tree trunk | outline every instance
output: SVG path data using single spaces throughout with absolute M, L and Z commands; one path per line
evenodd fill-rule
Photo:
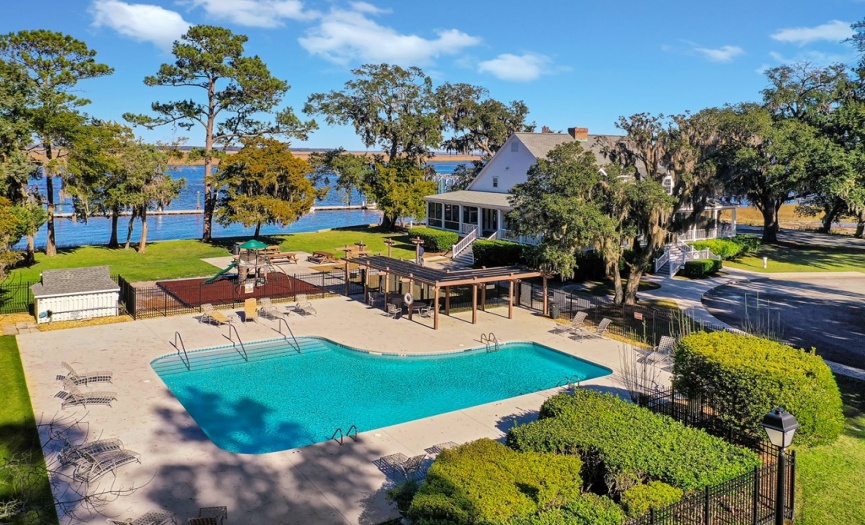
M 119 214 L 119 210 L 115 209 L 111 213 L 111 227 L 110 238 L 108 244 L 108 248 L 117 248 L 119 244 L 118 241 L 118 230 Z
M 837 219 L 843 208 L 843 203 L 835 202 L 827 211 L 826 209 L 824 216 L 821 220 L 821 225 L 817 231 L 818 233 L 829 234 L 831 230 L 832 223 Z
M 27 243 L 27 250 L 25 260 L 27 264 L 31 264 L 35 263 L 35 235 L 31 234 L 26 235 Z
M 212 219 L 215 206 L 216 194 L 212 185 L 213 158 L 212 154 L 213 148 L 213 137 L 216 114 L 216 109 L 215 80 L 211 78 L 208 88 L 208 119 L 205 127 L 206 129 L 204 163 L 204 186 L 205 184 L 204 198 L 202 242 L 210 242 L 212 238 Z
M 615 291 L 614 304 L 622 304 L 624 298 L 624 294 L 621 276 L 621 272 L 619 271 L 618 260 L 613 265 L 612 271 L 614 280 L 614 287 Z
M 394 229 L 395 225 L 395 218 L 390 217 L 385 214 L 382 218 L 382 228 L 387 230 L 391 230 Z
M 256 239 L 258 239 L 259 235 L 260 235 L 261 223 L 260 221 L 256 223 L 256 226 L 253 237 Z
M 127 236 L 124 248 L 129 250 L 131 243 L 131 239 L 133 231 L 134 223 L 135 217 L 136 219 L 136 214 L 134 209 L 129 220 L 128 225 Z
M 641 264 L 632 264 L 630 268 L 628 279 L 625 287 L 623 304 L 630 305 L 635 305 L 637 302 L 637 295 L 639 284 L 644 273 L 644 266 Z
M 140 215 L 142 227 L 142 231 L 140 240 L 137 252 L 143 255 L 146 251 L 147 237 L 147 212 L 146 208 L 141 210 Z
M 858 219 L 857 224 L 856 230 L 854 236 L 857 238 L 863 238 L 863 235 L 865 235 L 865 210 L 858 212 L 857 219 Z
M 770 204 L 760 207 L 764 222 L 763 228 L 762 243 L 764 244 L 777 243 L 777 234 L 779 230 L 778 211 L 781 205 Z
M 46 255 L 50 257 L 57 255 L 54 216 L 55 212 L 54 193 L 54 183 L 53 176 L 46 174 L 47 212 L 48 217 L 47 222 L 46 251 Z

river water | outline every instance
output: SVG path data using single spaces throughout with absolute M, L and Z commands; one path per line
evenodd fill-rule
M 355 209 L 332 211 L 313 211 L 288 226 L 263 225 L 260 232 L 267 235 L 316 231 L 326 229 L 380 223 L 382 215 L 379 211 Z M 55 218 L 57 247 L 107 244 L 110 234 L 110 219 L 103 217 L 90 217 L 86 223 L 67 218 Z M 204 219 L 201 214 L 180 215 L 149 215 L 148 220 L 148 241 L 178 239 L 200 238 Z M 180 166 L 168 172 L 173 178 L 185 178 L 186 186 L 166 210 L 193 210 L 199 207 L 204 196 L 203 166 Z M 253 235 L 254 227 L 245 228 L 238 223 L 225 227 L 213 222 L 213 237 Z M 316 202 L 314 206 L 337 206 L 346 204 L 346 194 L 330 191 L 323 200 Z M 456 168 L 457 162 L 430 162 L 439 174 L 450 174 Z M 71 200 L 62 198 L 58 189 L 55 193 L 55 202 L 59 203 L 57 213 L 72 212 Z M 129 217 L 120 217 L 119 226 L 119 241 L 125 242 Z M 43 225 L 36 237 L 36 247 L 45 247 L 47 227 Z M 136 220 L 133 227 L 132 241 L 137 243 L 140 238 L 141 228 L 140 220 Z M 363 195 L 353 192 L 349 201 L 353 206 L 366 202 Z M 41 193 L 45 194 L 45 180 L 32 182 L 39 187 Z M 16 245 L 19 250 L 27 246 L 23 240 Z

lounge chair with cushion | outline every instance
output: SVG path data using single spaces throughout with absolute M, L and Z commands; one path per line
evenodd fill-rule
M 203 322 L 214 323 L 218 325 L 230 323 L 230 319 L 225 315 L 215 309 L 211 303 L 205 303 L 201 305 L 202 316 L 199 318 L 199 322 Z
M 277 319 L 275 318 L 281 317 L 281 313 L 278 308 L 272 304 L 271 298 L 262 298 L 259 304 L 258 311 L 259 315 L 272 319 Z
M 110 404 L 118 398 L 116 392 L 83 392 L 76 388 L 65 391 L 61 391 L 54 395 L 56 397 L 62 399 L 61 410 L 71 406 L 104 405 L 112 406 Z
M 67 374 L 65 376 L 59 375 L 56 378 L 61 381 L 68 382 L 76 386 L 81 385 L 87 386 L 90 383 L 106 382 L 111 384 L 113 373 L 110 371 L 99 371 L 79 373 L 66 362 L 62 362 L 61 365 L 67 370 Z
M 107 519 L 107 523 L 114 525 L 160 525 L 177 524 L 175 517 L 170 513 L 162 511 L 150 511 L 135 519 L 118 520 L 112 519 Z
M 250 321 L 250 320 L 254 321 L 257 319 L 258 307 L 257 302 L 255 298 L 247 298 L 244 303 L 244 322 Z
M 140 454 L 127 450 L 117 450 L 86 458 L 78 461 L 77 466 L 73 475 L 73 479 L 80 482 L 89 483 L 97 480 L 109 472 L 113 473 L 118 468 L 129 463 L 136 462 L 140 463 Z
M 573 317 L 570 324 L 560 324 L 550 332 L 557 335 L 569 334 L 577 330 L 584 328 L 584 323 L 588 314 L 584 311 L 578 311 Z

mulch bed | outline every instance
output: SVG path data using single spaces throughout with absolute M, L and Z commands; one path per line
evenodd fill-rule
M 326 290 L 303 281 L 280 273 L 270 273 L 265 284 L 254 287 L 252 293 L 246 293 L 244 286 L 237 284 L 235 279 L 221 279 L 209 284 L 204 284 L 207 278 L 165 281 L 156 284 L 170 296 L 185 307 L 197 307 L 204 303 L 211 303 L 217 305 L 232 302 L 241 302 L 249 297 L 258 299 L 268 297 L 272 299 L 293 298 L 298 294 L 314 295 L 319 294 L 328 294 Z

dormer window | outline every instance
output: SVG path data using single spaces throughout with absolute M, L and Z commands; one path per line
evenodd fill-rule
M 493 177 L 492 178 L 492 187 L 494 188 L 498 188 L 499 184 L 499 177 L 495 176 Z
M 518 152 L 519 150 L 519 143 L 515 141 L 511 143 L 511 152 Z

